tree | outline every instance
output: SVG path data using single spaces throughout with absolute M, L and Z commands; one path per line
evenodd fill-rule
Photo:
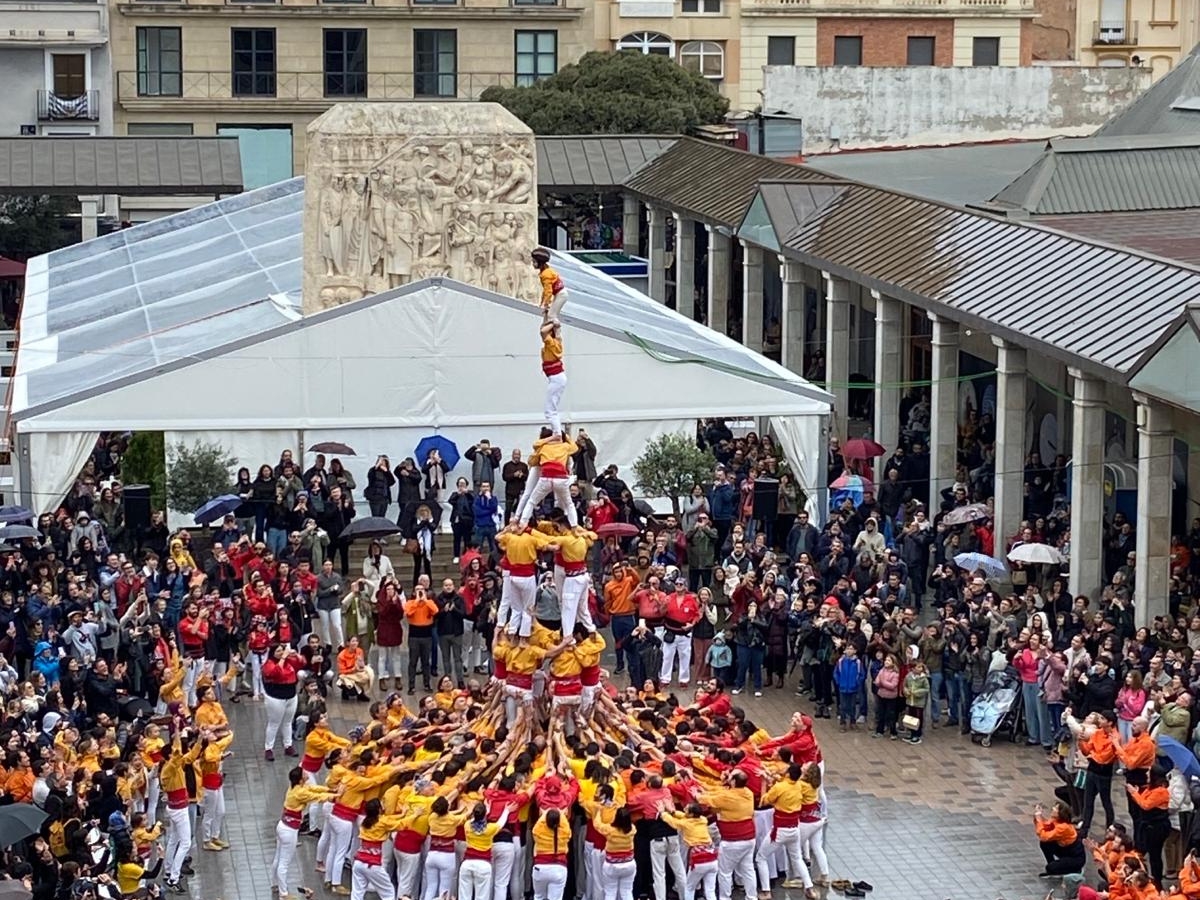
M 25 259 L 55 250 L 78 240 L 78 230 L 66 220 L 72 209 L 66 198 L 57 196 L 20 195 L 0 195 L 0 254 L 20 259 Z
M 700 449 L 693 438 L 687 435 L 675 433 L 663 435 L 649 442 L 633 467 L 636 478 L 635 487 L 649 496 L 670 498 L 674 513 L 678 516 L 680 512 L 680 498 L 688 494 L 696 484 L 701 484 L 711 479 L 716 460 L 709 451 Z
M 151 504 L 153 509 L 164 509 L 166 499 L 166 487 L 165 440 L 164 433 L 160 431 L 140 432 L 133 435 L 121 460 L 121 472 L 124 482 L 128 484 L 146 484 L 150 486 Z
M 626 51 L 614 53 L 593 51 L 549 77 L 523 87 L 486 89 L 481 99 L 502 104 L 539 134 L 682 134 L 699 126 L 723 121 L 730 104 L 710 81 L 661 55 Z
M 212 498 L 228 492 L 238 463 L 237 459 L 229 456 L 220 445 L 196 442 L 190 448 L 181 442 L 170 447 L 166 481 L 166 496 L 170 508 L 182 512 L 191 512 Z

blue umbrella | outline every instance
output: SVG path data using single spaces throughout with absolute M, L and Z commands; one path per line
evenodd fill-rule
M 1200 777 L 1200 762 L 1190 748 L 1171 737 L 1159 735 L 1155 740 L 1157 747 L 1158 754 L 1169 758 L 1174 766 L 1187 778 Z
M 23 523 L 32 522 L 35 517 L 35 515 L 31 509 L 21 506 L 0 506 L 0 523 Z
M 419 467 L 424 465 L 431 451 L 436 450 L 450 469 L 454 469 L 459 461 L 460 454 L 454 442 L 442 435 L 431 435 L 422 439 L 418 444 L 414 453 L 414 460 Z
M 234 512 L 244 502 L 238 495 L 228 494 L 212 498 L 195 511 L 194 516 L 196 524 L 207 525 L 222 518 L 228 513 Z
M 998 578 L 1007 574 L 1008 570 L 1004 562 L 984 554 L 975 552 L 957 554 L 954 558 L 955 565 L 968 571 L 982 570 L 990 578 Z

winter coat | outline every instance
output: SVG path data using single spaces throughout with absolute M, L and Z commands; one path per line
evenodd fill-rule
M 732 484 L 727 483 L 714 486 L 709 499 L 709 504 L 713 520 L 728 520 L 732 519 L 736 508 L 738 496 L 736 489 Z
M 387 500 L 389 504 L 392 498 L 391 487 L 395 482 L 395 476 L 389 471 L 381 469 L 376 466 L 371 468 L 367 473 L 366 486 L 363 492 L 363 497 L 369 502 Z
M 766 640 L 766 652 L 774 656 L 781 656 L 786 658 L 788 654 L 788 613 L 785 607 L 781 606 L 776 609 L 766 608 L 759 614 L 767 617 L 769 623 Z
M 715 560 L 715 548 L 717 536 L 717 530 L 710 525 L 698 525 L 687 532 L 686 537 L 688 566 L 692 568 L 711 568 Z
M 865 670 L 862 660 L 856 657 L 842 656 L 835 667 L 834 672 L 834 683 L 840 693 L 857 694 L 865 679 Z
M 894 699 L 899 696 L 900 680 L 900 673 L 898 669 L 889 669 L 885 667 L 879 671 L 875 677 L 874 682 L 876 693 L 881 699 Z
M 916 708 L 923 708 L 930 694 L 930 680 L 928 675 L 911 671 L 906 677 L 904 683 L 904 695 L 906 704 Z
M 405 619 L 403 595 L 397 594 L 390 597 L 380 594 L 377 600 L 377 613 L 376 636 L 377 642 L 380 646 L 395 647 L 402 645 L 404 633 L 403 628 Z

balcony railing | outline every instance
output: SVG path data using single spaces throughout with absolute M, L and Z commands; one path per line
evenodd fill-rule
M 1093 44 L 1097 46 L 1136 46 L 1138 42 L 1138 36 L 1137 22 L 1121 23 L 1094 21 L 1093 26 Z
M 66 95 L 40 89 L 37 96 L 38 119 L 42 121 L 77 120 L 97 121 L 100 117 L 99 91 L 93 90 L 77 95 Z
M 1034 9 L 1035 0 L 744 0 L 742 9 L 753 11 L 802 11 L 833 12 L 852 11 L 856 12 L 878 10 L 883 11 L 906 10 L 912 11 L 984 13 L 992 11 L 996 13 L 1030 11 Z
M 186 70 L 180 73 L 161 73 L 150 79 L 134 71 L 117 72 L 117 101 L 122 104 L 151 99 L 159 104 L 172 102 L 191 103 L 226 101 L 232 104 L 264 99 L 312 103 L 370 100 L 452 99 L 475 100 L 490 86 L 512 87 L 516 79 L 512 73 L 487 73 L 461 72 L 456 74 L 432 73 L 418 77 L 411 73 L 368 73 L 365 77 L 367 93 L 358 95 L 326 94 L 326 75 L 321 72 L 275 72 L 273 93 L 237 93 L 234 87 L 247 81 L 227 71 L 221 72 Z M 271 78 L 260 73 L 252 80 L 255 86 L 269 86 Z M 444 93 L 433 95 L 417 92 L 416 87 L 428 88 L 431 84 Z M 337 72 L 334 78 L 338 84 L 346 83 L 347 76 Z

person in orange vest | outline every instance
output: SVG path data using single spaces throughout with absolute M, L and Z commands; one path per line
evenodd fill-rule
M 1096 798 L 1100 798 L 1105 814 L 1105 829 L 1112 825 L 1115 816 L 1111 798 L 1111 784 L 1117 753 L 1112 737 L 1115 730 L 1115 716 L 1111 710 L 1090 713 L 1081 724 L 1074 717 L 1069 707 L 1064 713 L 1063 720 L 1074 735 L 1079 738 L 1078 747 L 1088 760 L 1085 782 L 1084 810 L 1080 831 L 1085 837 L 1089 832 L 1093 817 Z
M 419 584 L 414 589 L 414 596 L 404 604 L 405 617 L 409 626 L 408 695 L 415 695 L 416 677 L 419 660 L 425 692 L 432 691 L 431 677 L 434 621 L 439 611 L 437 603 L 428 596 L 424 587 Z
M 625 656 L 632 660 L 632 653 L 625 646 L 637 623 L 636 608 L 633 596 L 639 585 L 639 578 L 636 570 L 618 561 L 612 565 L 612 577 L 603 587 L 605 613 L 609 615 L 616 655 L 616 667 L 613 674 L 620 675 L 625 671 Z
M 1171 829 L 1169 806 L 1170 796 L 1165 772 L 1157 765 L 1150 769 L 1148 782 L 1141 788 L 1127 783 L 1126 790 L 1130 798 L 1141 809 L 1140 822 L 1148 864 L 1154 882 L 1161 887 L 1164 875 L 1163 848 Z
M 567 293 L 564 282 L 559 274 L 550 264 L 550 253 L 546 248 L 538 247 L 531 252 L 532 263 L 537 270 L 541 288 L 540 301 L 544 321 L 548 322 L 557 319 L 567 300 Z
M 1112 734 L 1117 757 L 1125 769 L 1125 781 L 1127 786 L 1143 787 L 1148 784 L 1151 769 L 1155 762 L 1157 751 L 1156 743 L 1148 732 L 1148 721 L 1143 715 L 1133 719 L 1130 724 L 1131 738 L 1122 745 L 1119 730 Z M 1131 795 L 1128 799 L 1128 808 L 1131 819 L 1134 844 L 1140 851 L 1145 851 L 1146 847 L 1143 834 L 1144 814 L 1142 809 Z
M 1178 887 L 1169 895 L 1169 900 L 1200 900 L 1200 864 L 1195 855 L 1195 851 L 1190 851 L 1178 873 L 1179 881 Z
M 1040 803 L 1034 810 L 1034 826 L 1046 864 L 1041 876 L 1073 874 L 1082 872 L 1086 864 L 1086 853 L 1079 833 L 1071 821 L 1070 809 L 1060 801 L 1055 806 L 1050 817 L 1045 817 Z

